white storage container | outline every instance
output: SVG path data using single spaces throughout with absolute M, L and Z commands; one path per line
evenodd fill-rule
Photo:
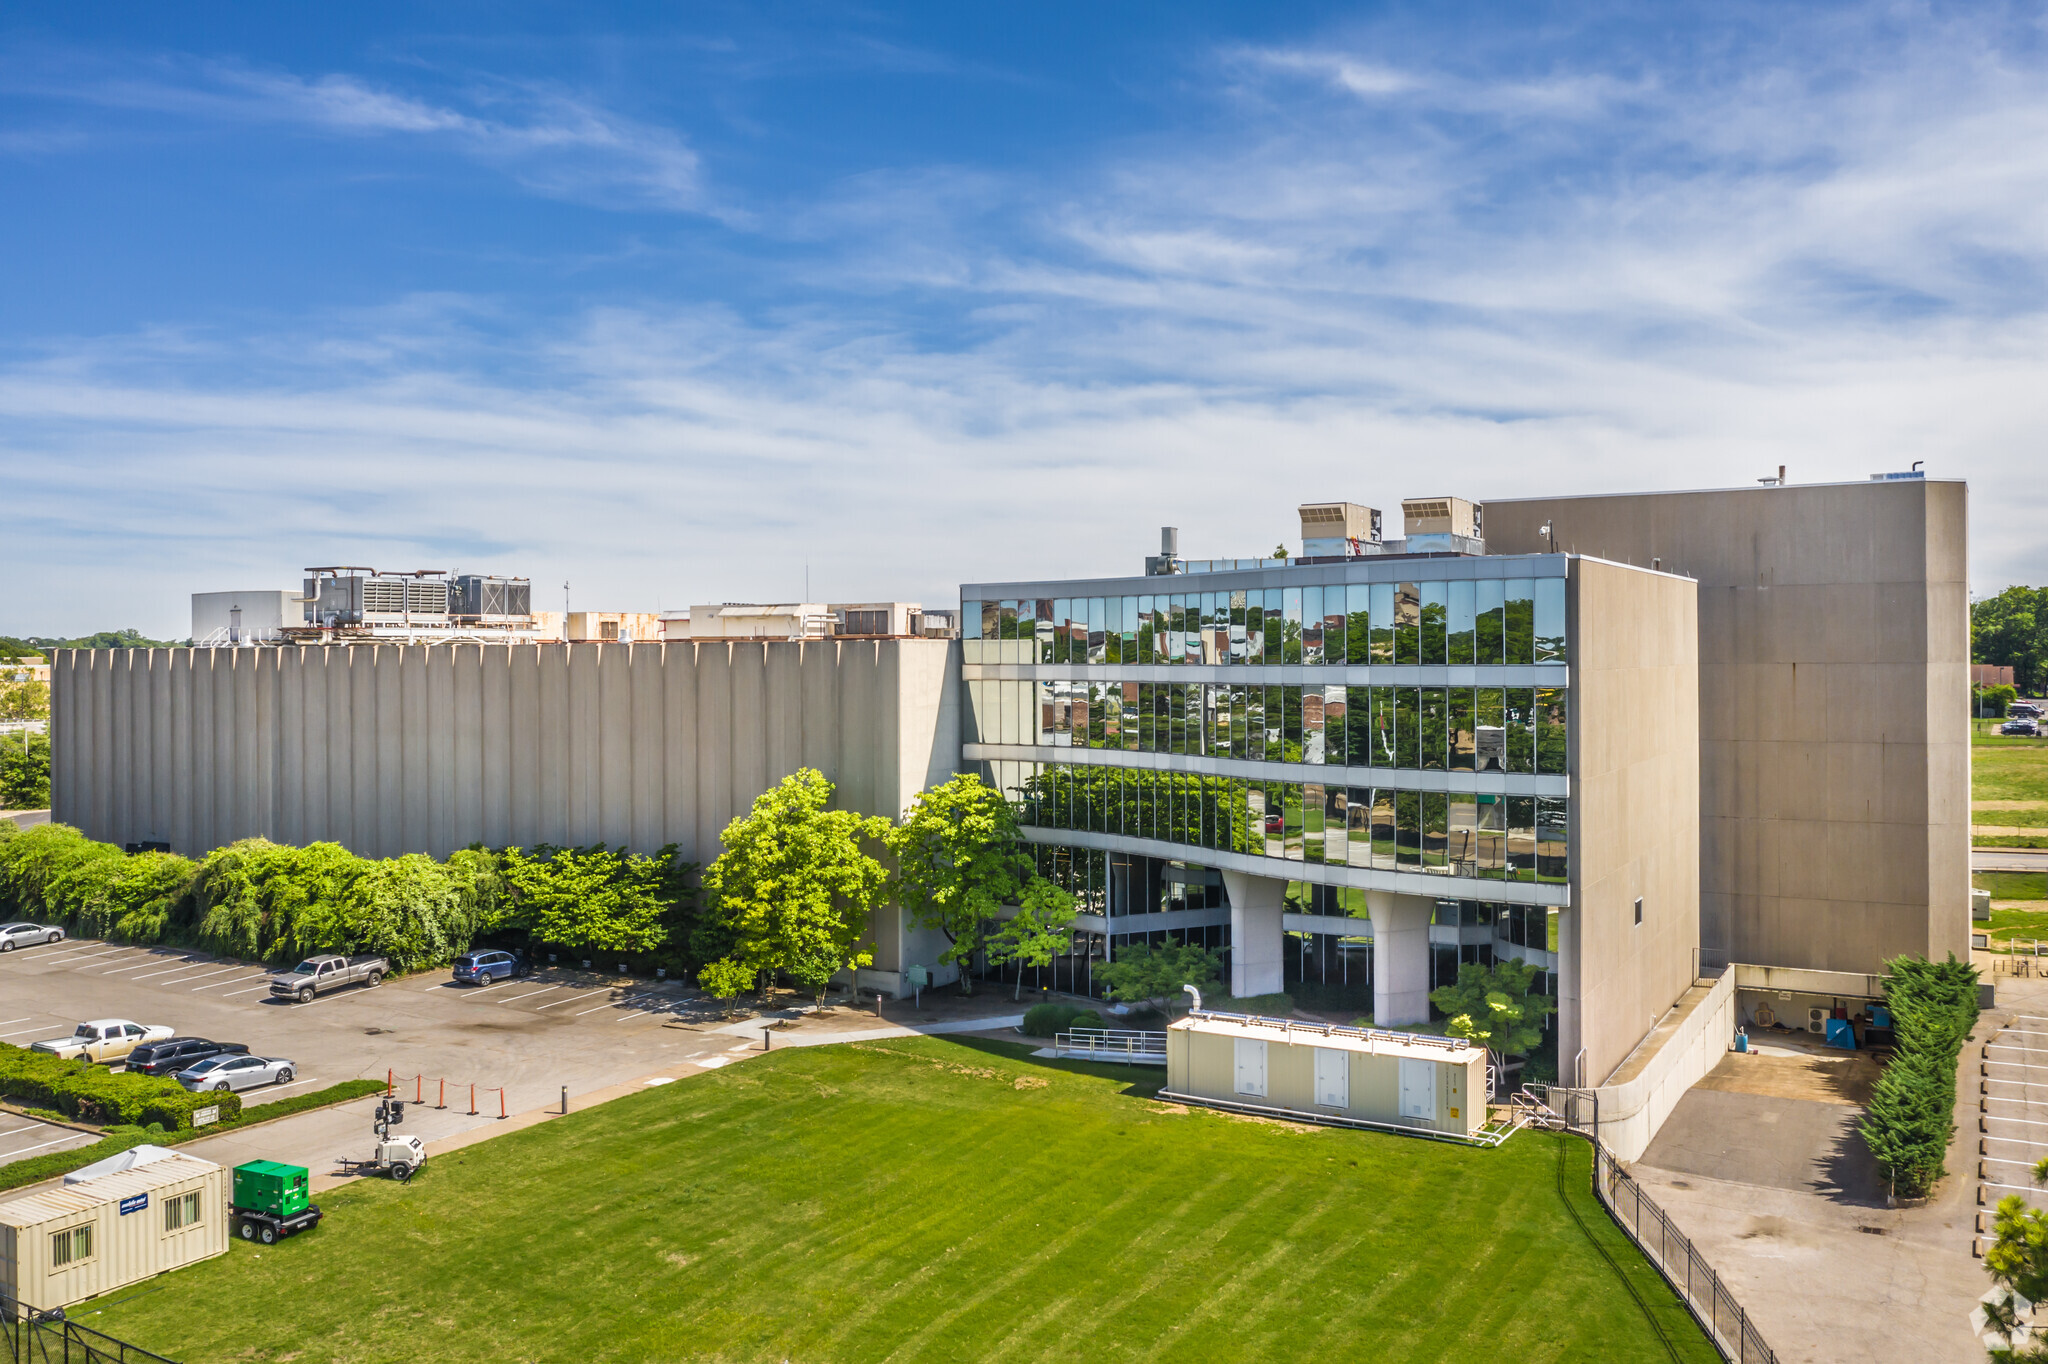
M 228 1250 L 229 1171 L 223 1166 L 187 1155 L 171 1154 L 147 1164 L 0 1202 L 0 1295 L 18 1305 L 16 1310 L 64 1307 Z

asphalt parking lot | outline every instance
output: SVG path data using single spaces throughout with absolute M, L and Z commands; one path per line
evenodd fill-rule
M 715 1032 L 716 1008 L 673 982 L 619 981 L 590 972 L 544 967 L 533 976 L 482 987 L 453 985 L 445 970 L 334 992 L 305 1005 L 271 1000 L 266 993 L 270 970 L 203 953 L 75 940 L 0 954 L 0 1040 L 19 1045 L 70 1033 L 81 1020 L 113 1017 L 248 1046 L 253 1054 L 291 1058 L 297 1068 L 294 1083 L 243 1092 L 245 1107 L 356 1078 L 394 1078 L 400 1098 L 424 1097 L 429 1109 L 407 1127 L 436 1137 L 558 1102 L 564 1087 L 572 1098 L 683 1062 L 733 1051 L 743 1040 Z M 0 1133 L 0 1162 L 63 1147 L 27 1141 L 58 1141 L 56 1128 L 44 1133 L 22 1133 L 23 1150 Z M 0 1114 L 0 1129 L 29 1123 Z

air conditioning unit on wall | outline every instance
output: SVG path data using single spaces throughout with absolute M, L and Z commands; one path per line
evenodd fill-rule
M 1811 1007 L 1809 1011 L 1809 1018 L 1807 1029 L 1810 1033 L 1824 1034 L 1829 1014 L 1828 1010 L 1820 1007 Z

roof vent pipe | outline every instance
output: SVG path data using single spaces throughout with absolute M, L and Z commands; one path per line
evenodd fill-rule
M 1166 526 L 1161 528 L 1161 557 L 1173 558 L 1178 556 L 1178 527 Z

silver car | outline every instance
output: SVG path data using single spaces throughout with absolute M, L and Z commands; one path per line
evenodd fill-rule
M 295 1066 L 283 1058 L 235 1055 L 221 1055 L 209 1058 L 177 1074 L 176 1079 L 187 1091 L 240 1091 L 266 1084 L 287 1084 L 294 1078 Z
M 54 944 L 64 939 L 64 931 L 58 927 L 18 921 L 0 924 L 0 952 L 11 951 L 17 947 L 40 944 Z

